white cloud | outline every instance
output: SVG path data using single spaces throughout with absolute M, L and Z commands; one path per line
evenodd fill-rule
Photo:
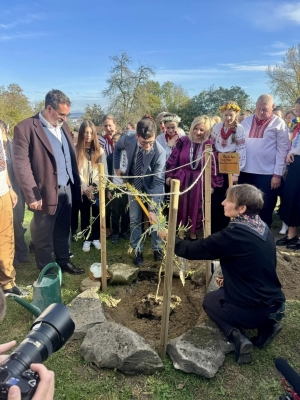
M 271 44 L 271 47 L 280 49 L 281 48 L 288 48 L 288 44 L 285 43 L 280 41 L 275 41 L 275 42 Z
M 282 18 L 295 22 L 296 24 L 300 24 L 300 2 L 296 2 L 298 3 L 280 4 L 277 11 L 281 17 Z
M 266 70 L 268 67 L 268 65 L 253 65 L 245 63 L 245 64 L 232 63 L 229 63 L 225 64 L 219 64 L 221 65 L 229 68 L 236 71 L 254 71 L 252 72 L 259 71 L 266 71 Z
M 25 33 L 7 34 L 0 34 L 0 42 L 6 41 L 10 41 L 20 39 L 25 39 L 37 37 L 46 36 L 47 34 L 43 32 L 28 32 L 30 33 Z
M 176 70 L 176 69 L 172 70 L 168 69 L 160 69 L 156 71 L 155 79 L 160 82 L 171 81 L 178 82 L 178 81 L 182 82 L 193 81 L 200 79 L 204 79 L 208 77 L 219 76 L 222 74 L 226 74 L 230 72 L 223 69 L 217 68 L 205 68 L 201 69 L 180 69 Z
M 23 18 L 17 19 L 7 23 L 0 23 L 0 28 L 3 29 L 10 29 L 21 24 L 30 24 L 33 22 L 44 18 L 44 16 L 45 15 L 36 13 L 37 14 L 28 14 Z
M 266 53 L 267 55 L 272 56 L 281 56 L 286 54 L 287 50 L 282 50 L 284 51 L 272 52 Z
M 185 15 L 184 18 L 185 19 L 193 24 L 196 24 L 196 21 L 194 19 L 187 15 Z

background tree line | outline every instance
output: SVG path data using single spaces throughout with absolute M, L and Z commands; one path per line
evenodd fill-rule
M 235 100 L 243 110 L 254 108 L 254 102 L 246 92 L 239 86 L 233 86 L 229 88 L 211 86 L 197 95 L 190 97 L 187 92 L 181 85 L 177 85 L 170 81 L 161 84 L 155 80 L 155 70 L 147 64 L 140 64 L 138 68 L 132 69 L 133 61 L 127 52 L 110 57 L 112 65 L 107 82 L 107 87 L 102 91 L 102 95 L 108 100 L 108 107 L 104 110 L 99 104 L 87 105 L 82 119 L 91 119 L 97 126 L 101 125 L 104 113 L 113 113 L 122 128 L 129 122 L 135 123 L 146 113 L 155 116 L 162 111 L 167 111 L 178 114 L 182 119 L 181 125 L 186 131 L 194 118 L 199 115 L 218 115 L 220 105 L 229 100 Z M 269 66 L 266 72 L 269 85 L 273 93 L 280 100 L 283 107 L 291 107 L 300 95 L 300 44 L 287 50 L 281 62 L 273 67 Z M 11 129 L 22 120 L 36 113 L 44 108 L 44 101 L 42 100 L 31 103 L 24 93 L 22 88 L 17 84 L 13 83 L 6 87 L 0 85 L 0 118 L 10 125 Z

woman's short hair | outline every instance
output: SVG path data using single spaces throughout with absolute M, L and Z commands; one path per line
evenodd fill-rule
M 226 198 L 231 202 L 236 203 L 236 208 L 242 206 L 246 206 L 245 214 L 250 215 L 254 215 L 259 213 L 262 208 L 264 203 L 263 196 L 263 192 L 254 186 L 247 184 L 239 184 L 228 188 L 226 194 Z
M 189 134 L 189 138 L 192 140 L 193 131 L 196 126 L 200 124 L 204 124 L 205 126 L 205 131 L 206 131 L 204 140 L 207 140 L 209 137 L 211 132 L 211 128 L 212 126 L 210 117 L 204 115 L 202 116 L 196 117 L 193 121 L 190 128 Z

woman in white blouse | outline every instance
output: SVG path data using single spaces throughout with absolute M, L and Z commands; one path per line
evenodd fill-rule
M 232 101 L 229 101 L 219 108 L 222 115 L 222 122 L 214 125 L 212 130 L 211 139 L 214 141 L 216 150 L 221 153 L 234 152 L 238 152 L 240 159 L 240 171 L 244 167 L 246 160 L 245 135 L 243 126 L 238 123 L 240 108 L 236 102 Z M 216 188 L 212 196 L 212 224 L 211 229 L 213 233 L 223 229 L 229 224 L 229 218 L 225 217 L 221 203 L 225 199 L 228 186 L 228 174 L 223 175 L 224 182 L 222 188 Z M 233 181 L 237 182 L 239 176 L 233 176 Z

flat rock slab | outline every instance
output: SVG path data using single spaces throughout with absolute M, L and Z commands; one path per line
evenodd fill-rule
M 167 351 L 173 362 L 175 368 L 188 373 L 193 373 L 208 378 L 214 377 L 218 370 L 222 365 L 225 359 L 225 354 L 234 351 L 234 344 L 227 342 L 223 334 L 211 320 L 209 322 L 200 324 L 200 325 L 186 332 L 180 336 L 170 341 L 167 347 Z
M 101 282 L 99 281 L 93 281 L 90 277 L 86 277 L 81 283 L 80 289 L 82 293 L 83 292 L 87 290 L 91 290 L 97 292 L 99 291 L 101 286 Z
M 81 339 L 84 338 L 88 330 L 97 324 L 105 322 L 106 320 L 101 302 L 98 295 L 95 291 L 91 290 L 86 290 L 75 298 L 72 302 L 70 306 L 70 315 L 73 320 L 75 324 L 75 330 L 71 338 L 71 340 Z
M 111 265 L 108 269 L 109 274 L 111 275 L 110 284 L 116 284 L 114 285 L 123 284 L 131 284 L 137 277 L 139 269 L 126 264 L 120 263 L 116 263 Z
M 112 322 L 106 322 L 95 326 L 89 330 L 80 348 L 80 353 L 87 362 L 91 362 L 95 364 L 100 368 L 116 368 L 124 373 L 129 375 L 144 374 L 152 374 L 163 369 L 163 365 L 161 360 L 153 348 L 141 336 L 125 327 Z

